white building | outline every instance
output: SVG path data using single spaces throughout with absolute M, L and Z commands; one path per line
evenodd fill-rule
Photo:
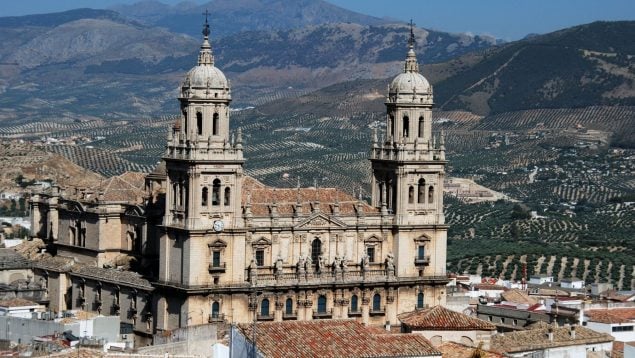
M 541 275 L 535 275 L 530 277 L 529 285 L 530 284 L 541 285 L 546 283 L 550 283 L 554 282 L 553 276 Z
M 503 354 L 507 357 L 543 357 L 556 358 L 610 356 L 614 338 L 607 334 L 598 332 L 581 326 L 559 327 L 550 327 L 500 334 L 492 337 L 491 350 Z
M 585 281 L 577 278 L 568 278 L 566 279 L 562 279 L 560 283 L 561 287 L 563 288 L 580 289 L 584 288 L 585 284 Z
M 12 299 L 0 301 L 0 316 L 6 316 L 24 318 L 30 318 L 37 317 L 40 313 L 45 311 L 45 307 L 39 304 L 25 299 L 19 298 Z
M 605 309 L 594 309 L 584 311 L 584 318 L 587 327 L 596 331 L 606 333 L 612 335 L 617 341 L 628 342 L 635 341 L 635 308 L 609 308 Z

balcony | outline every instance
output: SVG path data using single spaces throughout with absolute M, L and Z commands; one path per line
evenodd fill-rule
M 208 323 L 216 323 L 223 322 L 225 321 L 225 317 L 224 314 L 217 313 L 213 313 L 209 315 Z
M 369 310 L 369 315 L 372 316 L 384 316 L 385 314 L 385 308 L 379 308 L 375 309 L 371 308 L 370 312 Z
M 420 257 L 415 257 L 415 258 L 414 262 L 415 266 L 426 266 L 430 264 L 430 256 L 424 256 Z
M 362 315 L 362 311 L 360 309 L 357 309 L 353 310 L 349 310 L 348 315 L 350 317 L 361 317 Z
M 225 273 L 226 269 L 226 263 L 224 262 L 220 262 L 218 263 L 210 263 L 209 265 L 209 269 L 210 273 Z
M 262 315 L 264 314 L 258 314 L 257 316 L 257 320 L 260 321 L 273 321 L 275 317 L 274 316 L 273 314 L 268 314 Z
M 328 319 L 332 318 L 333 314 L 333 310 L 331 309 L 329 310 L 321 311 L 315 310 L 313 313 L 313 319 Z
M 297 318 L 297 312 L 293 311 L 295 312 L 283 312 L 283 317 L 282 315 L 283 320 L 296 320 Z

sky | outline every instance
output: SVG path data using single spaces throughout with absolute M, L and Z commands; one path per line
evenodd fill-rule
M 519 39 L 531 33 L 545 33 L 571 26 L 601 20 L 635 20 L 635 0 L 390 0 L 326 0 L 332 3 L 351 10 L 379 17 L 386 17 L 404 21 L 412 20 L 420 27 L 450 32 L 469 32 L 475 34 L 487 34 L 507 41 Z M 12 16 L 59 11 L 82 7 L 105 8 L 120 3 L 133 3 L 137 0 L 0 0 L 0 16 Z M 174 4 L 183 0 L 161 0 L 165 3 Z M 210 0 L 194 0 L 198 3 L 204 3 Z

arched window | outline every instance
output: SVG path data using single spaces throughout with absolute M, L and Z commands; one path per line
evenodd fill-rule
M 220 304 L 216 301 L 212 303 L 211 311 L 212 318 L 219 318 L 219 312 Z
M 312 241 L 311 246 L 311 258 L 313 263 L 316 264 L 321 254 L 321 243 L 320 239 L 317 238 Z
M 289 315 L 293 314 L 293 301 L 291 298 L 287 298 L 286 302 L 285 303 L 285 314 Z
M 434 187 L 432 186 L 430 186 L 428 190 L 428 203 L 431 204 L 434 202 Z
M 381 309 L 381 297 L 379 294 L 375 294 L 373 297 L 373 301 L 372 308 L 373 311 L 380 311 Z
M 419 292 L 417 296 L 417 308 L 419 309 L 423 309 L 424 307 L 424 296 L 422 292 Z
M 326 296 L 322 295 L 321 294 L 318 298 L 318 308 L 317 306 L 318 313 L 326 313 L 327 311 L 327 301 Z
M 172 205 L 176 207 L 178 205 L 177 201 L 178 195 L 178 188 L 177 183 L 173 183 L 172 186 Z
M 424 136 L 424 120 L 423 116 L 421 116 L 419 117 L 418 128 L 418 136 L 419 138 L 423 138 Z
M 202 130 L 203 124 L 203 119 L 201 111 L 196 113 L 197 123 L 197 133 L 198 135 L 202 135 L 203 129 Z
M 408 202 L 409 204 L 413 204 L 414 202 L 414 187 L 412 186 L 409 187 L 408 198 Z
M 421 178 L 418 182 L 418 191 L 417 202 L 420 203 L 424 203 L 425 197 L 425 179 Z
M 231 189 L 228 187 L 226 187 L 224 191 L 224 205 L 229 207 L 230 203 Z
M 220 193 L 221 183 L 220 179 L 216 179 L 213 181 L 212 192 L 212 205 L 216 206 L 220 205 Z
M 353 295 L 351 298 L 350 305 L 350 311 L 353 312 L 359 312 L 358 301 L 358 297 L 357 295 Z
M 262 300 L 261 305 L 261 310 L 260 312 L 261 316 L 266 317 L 270 316 L 269 315 L 269 300 L 266 298 Z
M 404 116 L 403 119 L 403 134 L 404 138 L 408 138 L 409 136 L 409 118 L 408 116 Z
M 219 127 L 219 117 L 218 113 L 214 113 L 213 115 L 212 126 L 212 134 L 214 135 L 218 135 Z
M 202 189 L 201 196 L 201 204 L 203 207 L 207 207 L 208 203 L 208 189 L 209 188 L 205 187 Z
M 390 136 L 393 137 L 395 136 L 395 124 L 394 115 L 391 114 L 389 118 L 390 118 L 390 124 L 389 122 L 390 128 Z

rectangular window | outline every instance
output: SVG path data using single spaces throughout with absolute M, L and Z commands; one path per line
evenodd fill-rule
M 423 260 L 425 256 L 425 246 L 421 245 L 419 246 L 418 247 L 418 259 Z
M 221 266 L 220 257 L 221 255 L 220 251 L 213 251 L 212 256 L 212 266 L 215 267 L 219 267 Z
M 612 332 L 629 332 L 634 331 L 634 326 L 616 326 L 612 327 Z
M 367 247 L 367 252 L 368 260 L 370 263 L 374 263 L 375 261 L 375 247 Z
M 256 250 L 255 255 L 256 262 L 257 266 L 264 266 L 264 250 Z

